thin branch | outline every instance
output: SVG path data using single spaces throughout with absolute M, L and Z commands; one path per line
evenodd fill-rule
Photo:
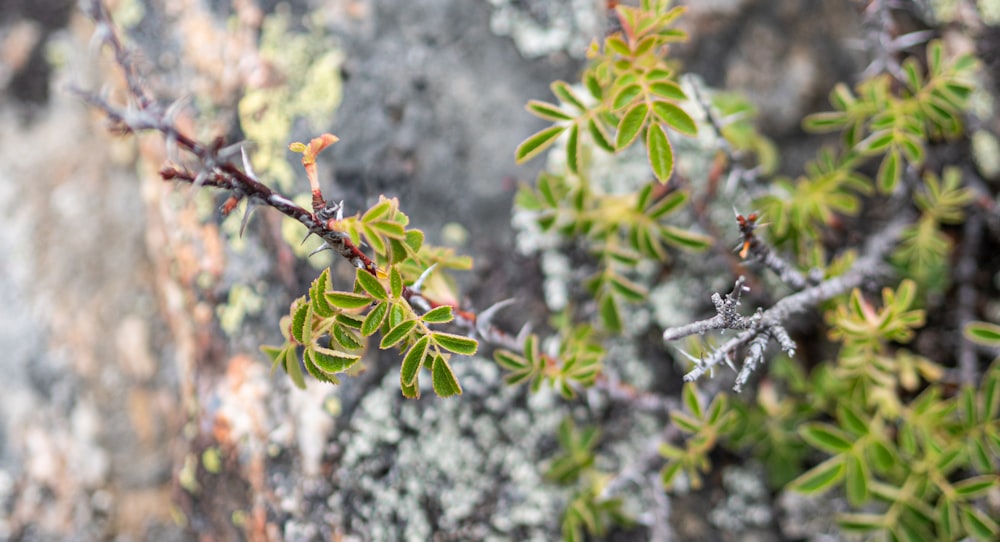
M 751 320 L 750 328 L 736 327 L 732 329 L 746 329 L 739 334 L 714 350 L 706 357 L 696 362 L 696 366 L 683 377 L 686 382 L 694 381 L 713 371 L 716 365 L 728 361 L 733 352 L 746 346 L 747 352 L 734 387 L 734 391 L 740 391 L 754 369 L 762 362 L 766 347 L 770 339 L 775 339 L 783 351 L 792 357 L 797 347 L 781 324 L 792 316 L 811 309 L 822 302 L 844 293 L 884 274 L 886 269 L 883 259 L 896 243 L 902 230 L 909 221 L 907 216 L 900 216 L 886 226 L 881 232 L 869 239 L 864 254 L 845 274 L 827 280 L 781 299 L 769 309 L 737 322 L 740 326 Z M 717 322 L 728 319 L 721 312 L 715 317 L 698 323 L 667 330 L 664 334 L 665 340 L 675 340 L 681 337 L 718 328 L 713 326 Z

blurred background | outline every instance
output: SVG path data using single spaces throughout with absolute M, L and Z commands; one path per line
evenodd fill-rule
M 398 391 L 398 359 L 391 353 L 371 353 L 364 373 L 335 388 L 313 382 L 303 391 L 271 371 L 257 346 L 280 341 L 276 322 L 324 265 L 331 263 L 335 284 L 347 284 L 353 274 L 345 262 L 304 258 L 295 233 L 272 210 L 257 211 L 244 238 L 238 239 L 239 219 L 221 217 L 213 194 L 192 195 L 157 178 L 166 153 L 158 136 L 120 137 L 108 133 L 104 119 L 68 91 L 71 86 L 122 96 L 122 77 L 93 39 L 93 27 L 72 0 L 3 0 L 0 9 L 0 540 L 554 540 L 568 494 L 541 478 L 539 465 L 555 451 L 555 427 L 580 404 L 504 388 L 490 359 L 473 358 L 456 368 L 466 393 L 457 399 L 403 401 Z M 205 141 L 217 135 L 250 140 L 257 173 L 288 195 L 307 194 L 306 180 L 284 146 L 329 131 L 342 138 L 319 162 L 326 195 L 355 212 L 383 195 L 400 197 L 402 208 L 430 240 L 474 257 L 474 269 L 458 275 L 463 302 L 477 309 L 512 296 L 520 302 L 505 324 L 545 323 L 539 261 L 516 251 L 510 206 L 518 181 L 532 181 L 542 162 L 514 166 L 514 148 L 543 124 L 522 109 L 528 99 L 550 99 L 550 80 L 576 80 L 589 41 L 602 36 L 610 23 L 607 2 L 594 0 L 120 0 L 107 2 L 153 92 L 164 101 L 189 100 L 178 122 Z M 795 174 L 819 142 L 803 136 L 798 123 L 804 114 L 826 108 L 828 91 L 837 81 L 854 82 L 869 63 L 867 3 L 847 0 L 693 0 L 680 24 L 692 38 L 672 52 L 686 70 L 713 86 L 742 92 L 759 108 L 761 129 L 782 149 L 781 171 Z M 643 520 L 636 528 L 612 533 L 615 540 L 783 540 L 791 537 L 757 470 L 738 469 L 742 490 L 712 479 L 709 489 L 679 499 L 666 497 L 644 473 L 629 485 L 627 508 Z M 665 421 L 665 416 L 589 404 L 616 425 L 608 462 L 640 468 Z M 949 3 L 952 17 L 977 17 L 975 2 L 913 2 L 933 18 Z M 653 379 L 656 371 L 624 367 L 622 373 Z M 746 495 L 741 509 L 726 498 L 739 490 Z M 741 520 L 734 524 L 712 519 L 714 510 Z M 982 46 L 959 33 L 945 38 Z

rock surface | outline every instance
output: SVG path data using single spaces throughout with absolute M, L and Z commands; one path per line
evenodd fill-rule
M 614 540 L 741 540 L 729 530 L 752 528 L 755 540 L 781 540 L 778 522 L 753 480 L 756 470 L 734 471 L 709 490 L 667 500 L 642 470 L 665 422 L 664 412 L 633 413 L 598 395 L 576 402 L 504 388 L 493 362 L 475 357 L 457 365 L 466 394 L 459 399 L 404 401 L 398 391 L 398 360 L 390 353 L 369 359 L 367 372 L 335 389 L 312 383 L 306 391 L 292 389 L 282 374 L 271 375 L 256 346 L 279 340 L 275 323 L 316 272 L 284 243 L 280 219 L 268 210 L 257 213 L 244 241 L 235 240 L 231 221 L 221 222 L 209 197 L 191 197 L 156 179 L 166 152 L 154 137 L 116 138 L 107 134 L 100 118 L 65 91 L 68 83 L 120 92 L 118 76 L 88 48 L 93 27 L 65 0 L 48 0 L 0 5 L 0 274 L 0 368 L 5 380 L 0 400 L 0 540 L 231 540 L 556 540 L 568 491 L 542 479 L 543 463 L 556 451 L 555 428 L 566 414 L 608 422 L 602 459 L 609 468 L 643 472 L 628 484 L 626 508 L 642 520 L 635 529 L 613 532 Z M 583 46 L 606 24 L 603 2 L 540 0 L 356 0 L 168 3 L 121 0 L 114 5 L 150 74 L 150 85 L 169 100 L 190 93 L 200 136 L 234 133 L 244 90 L 266 88 L 288 76 L 257 40 L 262 22 L 286 15 L 288 48 L 304 35 L 338 49 L 339 74 L 325 74 L 342 86 L 342 101 L 330 117 L 291 119 L 287 142 L 330 130 L 342 138 L 320 165 L 328 191 L 355 210 L 383 194 L 400 197 L 404 209 L 433 242 L 451 242 L 476 259 L 475 271 L 460 277 L 463 292 L 476 308 L 513 296 L 522 301 L 514 323 L 544 324 L 543 281 L 536 258 L 517 254 L 509 215 L 516 180 L 530 180 L 541 164 L 513 165 L 515 145 L 542 125 L 522 110 L 528 99 L 548 99 L 550 80 L 576 78 Z M 788 152 L 785 167 L 793 171 L 815 143 L 799 143 L 798 118 L 824 105 L 828 87 L 863 70 L 865 52 L 847 47 L 860 31 L 854 2 L 720 1 L 694 2 L 684 24 L 693 41 L 678 49 L 679 58 L 709 84 L 744 91 L 761 109 L 763 126 Z M 665 364 L 628 340 L 609 364 L 649 388 Z M 742 482 L 748 500 L 728 504 L 723 493 Z M 335 281 L 352 275 L 343 262 L 333 263 Z M 296 174 L 296 192 L 306 192 L 304 178 Z M 468 235 L 447 235 L 458 223 Z M 220 318 L 236 322 L 227 334 Z

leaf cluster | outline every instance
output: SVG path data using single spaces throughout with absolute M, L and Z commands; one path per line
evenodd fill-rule
M 684 473 L 692 489 L 700 489 L 702 485 L 702 475 L 709 472 L 712 467 L 707 454 L 715 448 L 720 438 L 729 431 L 729 424 L 734 417 L 728 407 L 728 400 L 725 394 L 717 394 L 707 407 L 703 406 L 694 383 L 690 382 L 684 385 L 682 393 L 682 401 L 685 411 L 672 411 L 670 415 L 672 423 L 684 433 L 689 435 L 681 448 L 665 443 L 660 445 L 659 452 L 667 460 L 661 471 L 661 479 L 665 488 L 670 489 L 679 474 Z

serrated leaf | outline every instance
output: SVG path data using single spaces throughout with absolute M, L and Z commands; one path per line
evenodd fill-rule
M 373 298 L 367 295 L 362 294 L 334 291 L 325 294 L 327 301 L 334 306 L 345 309 L 354 309 L 367 306 L 373 302 Z
M 649 127 L 647 131 L 647 142 L 646 140 L 648 160 L 655 176 L 660 183 L 665 183 L 670 180 L 674 166 L 674 159 L 672 147 L 661 125 L 655 124 Z
M 536 100 L 531 100 L 526 104 L 526 109 L 534 115 L 543 119 L 555 122 L 572 120 L 572 116 L 563 111 L 556 105 Z
M 417 320 L 412 319 L 410 320 L 406 320 L 393 327 L 389 332 L 384 335 L 380 344 L 380 349 L 387 349 L 394 346 L 407 337 L 417 324 Z
M 432 380 L 435 393 L 440 397 L 449 397 L 462 394 L 462 390 L 451 368 L 443 356 L 438 355 L 434 357 L 432 368 Z
M 857 151 L 866 154 L 878 154 L 884 152 L 893 142 L 895 138 L 894 130 L 888 129 L 877 131 L 871 134 L 863 140 L 857 146 Z
M 648 106 L 644 103 L 639 103 L 634 106 L 627 112 L 622 117 L 618 124 L 615 142 L 615 148 L 618 150 L 628 147 L 636 138 L 645 124 L 649 111 Z
M 390 239 L 404 239 L 406 234 L 404 226 L 396 222 L 386 221 L 378 221 L 368 224 L 368 229 Z M 382 250 L 378 251 L 380 253 L 384 253 L 385 249 L 383 244 Z M 366 229 L 366 236 L 368 235 Z
M 430 335 L 425 335 L 419 339 L 415 343 L 406 353 L 402 362 L 400 378 L 402 387 L 410 386 L 416 383 L 417 374 L 426 357 L 428 346 L 430 342 Z
M 556 139 L 566 128 L 562 126 L 553 126 L 542 130 L 533 135 L 520 144 L 515 151 L 516 163 L 520 164 L 525 162 L 536 156 L 554 143 Z
M 362 269 L 356 269 L 356 278 L 357 284 L 361 286 L 362 289 L 374 298 L 381 301 L 388 299 L 388 295 L 384 287 L 376 277 Z
M 478 342 L 474 339 L 464 336 L 441 332 L 435 332 L 431 334 L 433 342 L 447 350 L 462 355 L 474 355 L 478 348 Z
M 362 344 L 361 343 L 352 331 L 348 331 L 348 329 L 340 325 L 335 325 L 332 330 L 332 337 L 341 346 L 349 350 L 358 350 L 362 348 Z
M 454 317 L 452 307 L 448 305 L 441 305 L 429 311 L 420 317 L 424 322 L 433 324 L 446 323 L 452 321 Z
M 588 90 L 594 98 L 600 101 L 603 95 L 603 90 L 596 76 L 592 72 L 588 71 L 584 77 L 584 83 Z
M 845 469 L 842 458 L 844 456 L 835 456 L 804 473 L 790 483 L 788 487 L 793 490 L 805 494 L 817 494 L 822 493 L 830 489 L 835 485 L 843 478 Z
M 305 337 L 304 337 L 309 306 L 308 304 L 297 300 L 296 303 L 295 309 L 292 315 L 291 328 L 291 332 L 292 338 L 300 344 L 305 344 Z
M 670 102 L 662 101 L 655 101 L 653 104 L 653 110 L 656 116 L 663 122 L 679 132 L 686 135 L 693 136 L 697 135 L 697 127 L 694 121 L 684 110 Z
M 390 266 L 390 289 L 393 299 L 401 299 L 404 286 L 401 274 L 400 273 L 396 266 Z
M 419 399 L 420 395 L 419 382 L 419 378 L 415 378 L 413 382 L 409 384 L 401 384 L 401 391 L 403 396 L 408 399 Z
M 360 360 L 360 356 L 346 353 L 323 347 L 316 346 L 311 349 L 313 361 L 318 368 L 325 373 L 334 374 L 343 372 L 349 369 Z
M 362 323 L 361 328 L 362 335 L 367 337 L 373 335 L 380 327 L 388 311 L 388 302 L 382 302 L 377 305 L 367 314 Z
M 392 201 L 387 199 L 383 199 L 368 210 L 364 214 L 361 218 L 361 221 L 365 223 L 371 223 L 380 219 L 388 214 L 392 206 Z
M 364 235 L 368 244 L 376 254 L 385 254 L 387 249 L 385 242 L 375 229 L 373 228 L 371 224 L 365 223 L 360 223 L 359 228 Z

